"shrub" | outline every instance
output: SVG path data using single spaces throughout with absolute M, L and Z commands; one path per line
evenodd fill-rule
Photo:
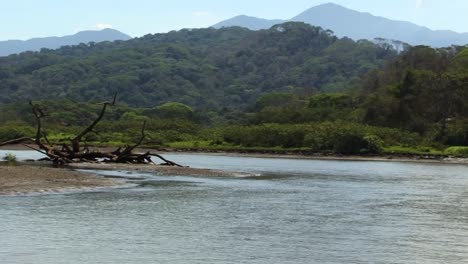
M 0 127 L 0 142 L 17 138 L 34 134 L 34 129 L 31 127 L 19 124 L 13 123 L 7 123 Z
M 10 153 L 6 153 L 4 157 L 3 158 L 4 161 L 11 162 L 15 162 L 17 161 L 17 157 L 14 154 Z
M 453 146 L 446 149 L 445 149 L 444 153 L 448 155 L 452 155 L 459 156 L 468 157 L 468 147 L 466 146 Z
M 361 154 L 359 153 L 365 152 L 366 146 L 367 148 L 367 143 L 362 136 L 356 134 L 350 133 L 344 133 L 339 135 L 335 138 L 335 140 L 333 149 L 336 153 L 345 154 Z
M 383 151 L 384 143 L 381 138 L 375 135 L 368 134 L 362 138 L 366 141 L 367 145 L 367 152 L 375 154 L 380 153 Z
M 163 118 L 176 119 L 191 119 L 193 116 L 194 110 L 190 107 L 182 103 L 174 102 L 169 102 L 155 108 L 155 109 L 159 116 Z
M 219 129 L 215 138 L 219 138 L 222 141 L 235 145 L 239 145 L 247 147 L 272 147 L 295 148 L 309 148 L 313 151 L 318 152 L 328 152 L 332 151 L 337 153 L 348 154 L 381 153 L 384 146 L 393 145 L 405 145 L 413 146 L 418 144 L 421 140 L 419 136 L 415 134 L 400 130 L 380 127 L 374 127 L 356 123 L 340 121 L 315 123 L 299 124 L 268 124 L 245 126 L 230 126 Z M 212 139 L 207 136 L 208 140 Z

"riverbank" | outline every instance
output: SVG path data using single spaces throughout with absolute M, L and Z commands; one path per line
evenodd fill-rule
M 47 164 L 42 164 L 31 162 L 20 162 L 16 163 L 0 162 L 0 195 L 18 195 L 36 193 L 57 193 L 69 191 L 76 191 L 100 188 L 109 188 L 123 186 L 126 180 L 110 177 L 97 176 L 92 173 L 85 173 L 81 170 L 108 171 L 128 171 L 150 173 L 158 175 L 171 176 L 213 177 L 228 177 L 249 176 L 249 174 L 243 173 L 228 172 L 219 170 L 153 165 L 129 164 L 84 163 L 71 164 L 57 168 L 51 167 Z
M 434 155 L 412 154 L 395 154 L 389 153 L 377 155 L 343 155 L 333 154 L 311 153 L 280 151 L 282 152 L 272 151 L 239 151 L 235 150 L 231 151 L 227 150 L 219 151 L 221 150 L 191 149 L 164 148 L 156 150 L 163 155 L 164 153 L 197 154 L 204 155 L 250 157 L 255 158 L 273 158 L 296 159 L 319 160 L 332 160 L 355 161 L 370 161 L 393 162 L 406 162 L 429 163 L 463 164 L 468 165 L 468 158 L 457 157 L 445 155 Z M 141 149 L 145 151 L 149 149 Z
M 78 172 L 63 168 L 54 168 L 44 165 L 10 164 L 2 162 L 0 165 L 0 195 L 18 195 L 36 193 L 55 193 L 68 191 L 83 190 L 99 188 L 108 188 L 121 186 L 125 183 L 119 180 L 106 178 L 89 174 Z
M 161 154 L 170 153 L 181 153 L 207 155 L 217 155 L 232 156 L 247 157 L 270 158 L 302 159 L 319 160 L 333 160 L 356 161 L 408 162 L 429 163 L 465 164 L 468 165 L 468 158 L 445 155 L 401 153 L 388 153 L 372 155 L 342 155 L 330 153 L 316 153 L 300 151 L 290 151 L 286 150 L 282 151 L 252 149 L 252 150 L 225 149 L 221 150 L 214 149 L 192 148 L 137 148 L 137 152 L 153 151 Z M 23 145 L 10 145 L 0 147 L 0 150 L 8 151 L 9 150 L 31 150 Z M 109 147 L 97 146 L 94 148 L 106 151 L 110 151 L 115 149 L 115 147 Z M 96 166 L 91 164 L 91 167 Z
M 125 179 L 107 178 L 95 175 L 100 173 L 95 171 L 128 171 L 150 173 L 157 175 L 170 176 L 215 177 L 238 177 L 249 176 L 249 173 L 242 173 L 230 172 L 219 170 L 153 165 L 129 164 L 89 163 L 80 163 L 70 164 L 60 168 L 53 168 L 48 163 L 30 162 L 18 162 L 16 163 L 0 162 L 0 195 L 18 195 L 34 193 L 54 193 L 72 191 L 79 191 L 87 189 L 119 187 L 125 185 Z M 468 165 L 468 159 L 464 158 L 456 158 L 444 157 L 436 159 L 432 157 L 373 156 L 337 156 L 315 155 L 282 154 L 260 153 L 220 152 L 180 151 L 172 150 L 169 152 L 158 150 L 162 154 L 196 154 L 203 155 L 260 158 L 302 159 L 317 160 L 365 161 L 392 162 L 407 162 L 428 163 L 459 164 Z M 21 148 L 11 149 L 2 152 L 21 150 L 25 150 Z M 141 149 L 138 151 L 144 151 L 148 149 Z M 179 162 L 184 164 L 183 159 Z
M 148 164 L 132 164 L 110 163 L 74 163 L 66 165 L 66 168 L 77 169 L 92 170 L 115 171 L 128 171 L 148 173 L 152 173 L 157 175 L 172 176 L 181 176 L 204 177 L 234 177 L 251 176 L 250 174 L 246 173 L 231 172 L 219 170 L 207 169 L 184 167 L 168 166 Z

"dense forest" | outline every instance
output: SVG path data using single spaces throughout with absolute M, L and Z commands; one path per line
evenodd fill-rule
M 260 95 L 271 92 L 289 92 L 306 96 L 319 92 L 341 91 L 360 76 L 371 69 L 382 66 L 386 60 L 395 56 L 396 52 L 391 49 L 379 46 L 367 41 L 356 42 L 350 39 L 337 39 L 330 31 L 300 23 L 287 23 L 262 31 L 250 31 L 244 28 L 200 29 L 175 31 L 165 34 L 149 35 L 128 41 L 121 41 L 75 46 L 67 46 L 57 50 L 43 50 L 39 52 L 29 52 L 0 58 L 0 103 L 7 103 L 46 98 L 64 98 L 80 101 L 102 100 L 119 91 L 123 102 L 135 107 L 153 107 L 169 101 L 177 101 L 194 107 L 217 111 L 223 108 L 239 110 L 253 104 Z
M 45 50 L 0 58 L 0 141 L 34 133 L 34 121 L 28 102 L 31 98 L 43 107 L 48 114 L 44 121 L 49 140 L 58 142 L 66 140 L 97 116 L 99 106 L 93 103 L 109 99 L 114 93 L 118 92 L 118 104 L 110 110 L 94 132 L 87 135 L 86 141 L 92 144 L 111 145 L 134 141 L 138 136 L 142 121 L 146 122 L 147 136 L 145 145 L 153 147 L 170 147 L 192 149 L 357 154 L 398 153 L 441 155 L 468 155 L 468 64 L 468 48 L 461 46 L 437 49 L 424 46 L 408 47 L 399 54 L 389 46 L 365 41 L 353 41 L 346 38 L 338 39 L 329 31 L 299 23 L 286 23 L 261 31 L 251 31 L 241 28 L 182 30 L 163 34 L 149 35 L 128 41 L 122 41 L 66 47 L 56 50 Z

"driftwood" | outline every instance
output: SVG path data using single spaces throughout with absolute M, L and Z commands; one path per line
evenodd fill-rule
M 35 104 L 31 101 L 29 102 L 36 120 L 36 133 L 35 138 L 24 137 L 11 140 L 0 143 L 0 146 L 12 144 L 21 144 L 29 141 L 34 142 L 37 147 L 33 147 L 28 145 L 23 145 L 29 148 L 39 152 L 48 157 L 44 159 L 51 161 L 57 165 L 61 165 L 70 163 L 89 162 L 123 163 L 154 164 L 152 157 L 156 157 L 164 161 L 161 165 L 165 165 L 182 167 L 181 165 L 166 159 L 160 155 L 151 152 L 141 153 L 134 153 L 135 149 L 142 144 L 145 138 L 145 134 L 146 122 L 143 123 L 139 140 L 135 144 L 122 147 L 110 152 L 106 152 L 91 150 L 86 144 L 82 148 L 82 138 L 92 131 L 95 127 L 102 119 L 108 107 L 115 105 L 117 95 L 116 94 L 111 102 L 103 102 L 101 111 L 98 116 L 90 125 L 85 128 L 72 139 L 69 144 L 63 144 L 59 146 L 55 146 L 49 142 L 46 135 L 43 131 L 42 120 L 46 115 L 39 105 Z
M 14 139 L 3 142 L 0 143 L 0 146 L 10 145 L 19 144 L 29 141 L 32 142 L 36 141 L 35 140 L 28 137 L 23 137 L 15 139 Z

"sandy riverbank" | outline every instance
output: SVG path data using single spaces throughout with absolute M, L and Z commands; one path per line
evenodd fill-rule
M 174 176 L 182 176 L 205 177 L 224 177 L 247 176 L 252 176 L 247 173 L 241 173 L 224 171 L 220 170 L 206 169 L 183 167 L 167 166 L 147 164 L 127 164 L 105 163 L 74 163 L 66 165 L 69 168 L 75 169 L 98 170 L 112 170 L 131 171 L 153 173 L 157 175 Z
M 91 163 L 82 163 L 70 164 L 64 167 L 58 168 L 54 168 L 44 164 L 37 164 L 25 162 L 17 163 L 16 165 L 0 162 L 0 195 L 16 195 L 34 193 L 57 193 L 71 190 L 78 191 L 82 189 L 106 188 L 123 186 L 126 183 L 124 179 L 107 178 L 80 171 L 76 171 L 77 169 L 86 170 L 101 170 L 108 171 L 117 170 L 142 172 L 168 176 L 223 177 L 250 176 L 247 174 L 229 172 L 217 170 L 182 167 L 178 167 L 151 165 L 117 164 Z
M 46 193 L 61 192 L 71 190 L 91 189 L 96 188 L 116 187 L 123 185 L 123 182 L 115 179 L 110 179 L 98 176 L 91 175 L 62 168 L 55 168 L 39 165 L 28 165 L 24 164 L 10 165 L 3 163 L 0 166 L 0 195 L 15 195 L 33 193 Z
M 21 162 L 16 165 L 9 165 L 5 162 L 0 162 L 0 195 L 13 195 L 18 194 L 41 193 L 62 192 L 72 190 L 117 187 L 126 184 L 123 180 L 112 179 L 81 172 L 75 171 L 76 169 L 95 170 L 113 170 L 145 172 L 161 175 L 193 176 L 208 177 L 217 177 L 250 176 L 246 174 L 216 170 L 191 168 L 150 165 L 114 164 L 90 163 L 83 163 L 71 164 L 65 167 L 59 168 L 54 168 L 44 164 L 37 163 Z M 326 160 L 369 161 L 412 162 L 447 163 L 468 165 L 468 159 L 464 158 L 451 158 L 445 157 L 437 159 L 431 157 L 427 158 L 421 157 L 379 156 L 375 157 L 349 156 L 330 156 L 286 154 L 248 153 L 216 152 L 171 152 L 170 153 L 190 154 L 211 155 L 236 156 L 258 158 L 278 158 L 301 159 Z M 22 145 L 14 150 L 22 150 L 26 149 Z

